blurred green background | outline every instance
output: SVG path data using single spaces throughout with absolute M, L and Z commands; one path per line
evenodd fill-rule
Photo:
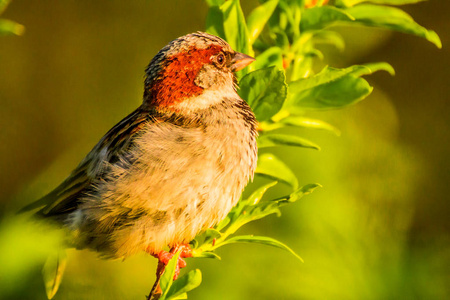
M 297 172 L 301 184 L 320 182 L 324 187 L 283 210 L 282 218 L 272 216 L 244 228 L 245 232 L 275 237 L 289 245 L 304 258 L 303 264 L 284 251 L 256 245 L 231 245 L 219 250 L 222 261 L 199 259 L 187 261 L 191 268 L 200 268 L 203 273 L 203 285 L 189 294 L 189 299 L 445 299 L 450 297 L 450 203 L 448 193 L 450 174 L 450 87 L 449 80 L 450 60 L 448 45 L 450 37 L 449 0 L 431 1 L 402 7 L 420 24 L 438 32 L 444 45 L 442 51 L 420 38 L 380 30 L 337 28 L 346 38 L 348 48 L 343 52 L 324 48 L 328 64 L 338 67 L 373 61 L 389 61 L 397 71 L 395 78 L 380 72 L 368 78 L 375 87 L 374 93 L 365 101 L 344 110 L 315 113 L 310 115 L 330 122 L 342 131 L 339 138 L 328 132 L 305 130 L 304 135 L 322 146 L 322 151 L 286 148 L 277 153 Z M 0 251 L 11 248 L 14 253 L 0 253 L 3 259 L 22 259 L 20 247 L 27 244 L 20 235 L 20 224 L 11 217 L 17 209 L 48 192 L 63 180 L 106 131 L 140 104 L 144 69 L 152 57 L 170 40 L 193 31 L 203 30 L 207 7 L 202 1 L 55 1 L 28 1 L 14 0 L 2 17 L 17 21 L 26 27 L 25 35 L 0 37 L 0 196 Z M 65 277 L 55 299 L 143 299 L 153 284 L 156 260 L 144 254 L 122 261 L 104 261 L 87 251 L 71 251 Z M 46 299 L 40 272 L 40 263 L 11 276 L 0 271 L 0 299 Z M 242 1 L 244 11 L 248 11 L 256 1 Z M 27 253 L 40 250 L 31 247 Z

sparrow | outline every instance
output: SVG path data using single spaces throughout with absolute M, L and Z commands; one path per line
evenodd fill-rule
M 94 250 L 103 258 L 122 259 L 141 251 L 146 251 L 166 263 L 174 252 L 164 252 L 165 247 L 178 250 L 191 241 L 201 231 L 213 226 L 223 219 L 237 202 L 244 187 L 253 176 L 257 160 L 257 122 L 251 108 L 237 93 L 237 81 L 235 73 L 254 61 L 253 57 L 235 51 L 221 38 L 202 32 L 197 32 L 177 38 L 161 49 L 151 61 L 145 71 L 143 102 L 137 109 L 108 131 L 68 177 L 51 192 L 39 200 L 26 206 L 22 211 L 37 210 L 37 216 L 50 220 L 68 231 L 67 245 L 71 247 Z M 189 251 L 182 251 L 182 257 L 189 257 Z

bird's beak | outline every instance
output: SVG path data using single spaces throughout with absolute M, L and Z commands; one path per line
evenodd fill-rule
M 254 61 L 256 59 L 248 55 L 241 53 L 237 52 L 232 60 L 232 62 L 231 69 L 235 72 L 242 70 L 244 68 Z

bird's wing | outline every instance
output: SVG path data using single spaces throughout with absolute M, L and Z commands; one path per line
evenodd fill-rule
M 45 217 L 54 216 L 65 215 L 75 210 L 80 202 L 80 198 L 84 196 L 93 188 L 92 183 L 96 180 L 101 179 L 104 175 L 103 169 L 106 163 L 116 164 L 124 160 L 130 161 L 134 158 L 127 157 L 128 151 L 133 145 L 136 138 L 147 123 L 156 121 L 151 112 L 142 108 L 138 108 L 106 133 L 106 134 L 71 174 L 70 176 L 51 192 L 42 198 L 22 208 L 20 212 L 31 211 L 29 210 L 40 209 L 37 214 Z

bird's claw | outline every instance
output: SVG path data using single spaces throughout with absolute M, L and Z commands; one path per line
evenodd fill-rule
M 186 267 L 186 262 L 183 258 L 192 257 L 192 250 L 188 244 L 180 244 L 171 248 L 169 252 L 163 250 L 156 254 L 151 254 L 158 259 L 158 265 L 157 274 L 161 273 L 175 254 L 180 250 L 180 256 L 179 256 L 174 276 L 173 280 L 176 280 L 180 273 L 180 269 Z

